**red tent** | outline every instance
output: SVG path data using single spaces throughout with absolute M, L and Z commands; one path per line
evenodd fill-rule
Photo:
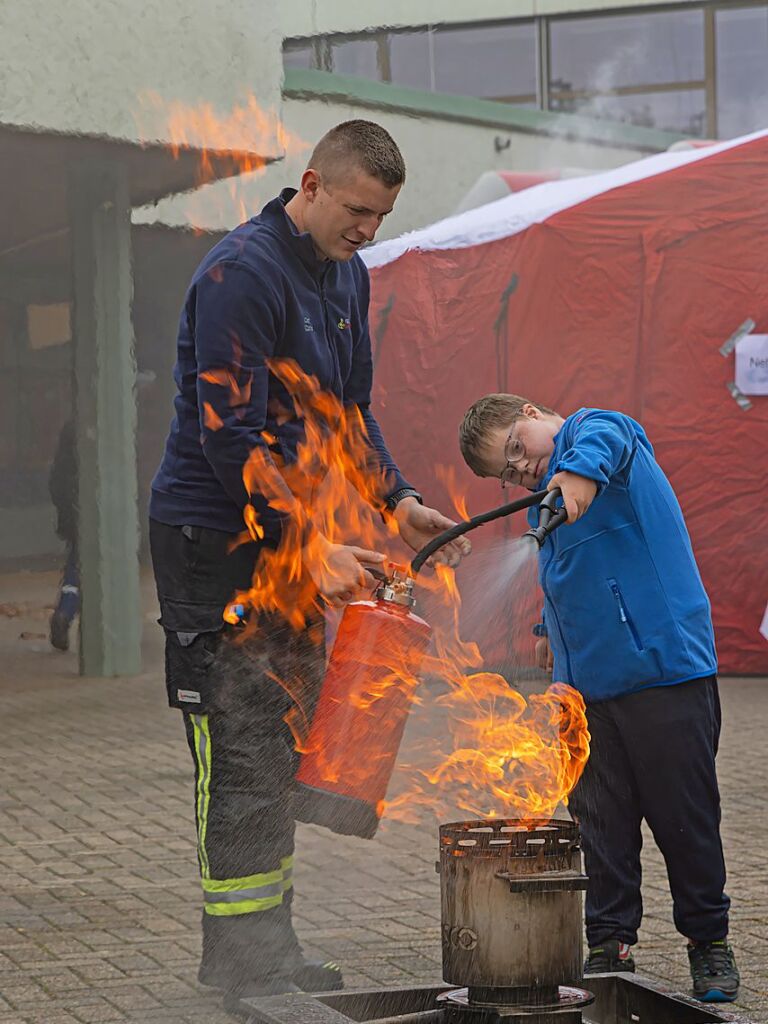
M 367 250 L 373 285 L 371 328 L 377 365 L 377 413 L 403 470 L 438 504 L 449 504 L 444 482 L 435 475 L 436 464 L 452 465 L 473 513 L 500 501 L 496 482 L 476 481 L 458 454 L 457 427 L 466 408 L 480 395 L 494 391 L 518 392 L 567 414 L 583 405 L 620 409 L 643 423 L 681 502 L 713 609 L 722 672 L 768 674 L 768 645 L 758 631 L 768 597 L 768 397 L 756 397 L 745 411 L 726 386 L 734 377 L 734 354 L 723 356 L 719 347 L 750 317 L 759 333 L 768 333 L 768 132 L 694 151 L 663 154 L 604 173 L 540 185 Z

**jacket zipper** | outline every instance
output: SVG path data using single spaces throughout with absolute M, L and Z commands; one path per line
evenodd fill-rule
M 609 579 L 608 582 L 617 604 L 620 618 L 622 623 L 626 625 L 632 637 L 634 644 L 638 651 L 642 651 L 644 649 L 631 619 L 628 613 L 618 584 L 615 579 Z

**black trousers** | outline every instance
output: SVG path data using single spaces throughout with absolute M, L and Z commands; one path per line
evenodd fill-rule
M 696 942 L 722 939 L 728 932 L 729 899 L 724 891 L 725 867 L 720 836 L 720 801 L 715 765 L 720 729 L 720 706 L 715 676 L 670 686 L 653 688 L 586 707 L 591 739 L 591 754 L 582 777 L 570 799 L 570 810 L 580 823 L 589 884 L 586 897 L 587 941 L 591 948 L 611 938 L 635 944 L 642 916 L 641 879 L 641 822 L 645 819 L 664 858 L 673 902 L 674 924 L 680 933 Z
M 183 710 L 186 733 L 194 765 L 194 791 L 200 873 L 203 893 L 203 941 L 200 981 L 234 991 L 277 976 L 289 976 L 301 961 L 301 950 L 291 922 L 294 822 L 291 809 L 291 792 L 296 765 L 295 741 L 287 720 L 298 711 L 310 718 L 324 670 L 323 625 L 319 619 L 299 633 L 274 614 L 244 626 L 227 625 L 221 616 L 235 593 L 249 589 L 260 545 L 246 544 L 231 550 L 233 535 L 197 527 L 173 527 L 150 521 L 150 541 L 166 642 L 166 679 L 170 705 Z

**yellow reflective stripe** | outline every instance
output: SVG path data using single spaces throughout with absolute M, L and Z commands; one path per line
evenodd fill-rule
M 205 892 L 212 893 L 232 893 L 240 890 L 251 889 L 273 885 L 283 880 L 283 870 L 276 870 L 271 872 L 252 875 L 239 878 L 222 880 L 209 878 L 202 879 L 202 886 Z
M 211 740 L 208 719 L 208 715 L 189 715 L 193 725 L 194 742 L 197 764 L 197 802 L 196 806 L 198 850 L 202 878 L 206 879 L 210 877 L 210 870 L 206 847 L 207 822 L 210 799 L 211 753 Z
M 294 859 L 292 855 L 281 859 L 282 883 L 282 888 L 284 892 L 289 890 L 293 884 L 293 867 Z
M 280 860 L 280 868 L 273 871 L 230 879 L 218 879 L 206 878 L 202 879 L 206 912 L 215 915 L 241 914 L 268 909 L 282 902 L 283 895 L 292 885 L 293 857 L 285 857 Z
M 283 900 L 283 893 L 274 896 L 256 899 L 250 899 L 232 903 L 204 903 L 204 913 L 215 916 L 232 916 L 268 910 L 281 904 Z

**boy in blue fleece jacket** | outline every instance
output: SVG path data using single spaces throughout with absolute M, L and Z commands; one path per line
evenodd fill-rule
M 540 554 L 540 580 L 544 595 L 544 621 L 536 627 L 538 662 L 585 697 L 591 740 L 590 759 L 569 804 L 581 826 L 589 884 L 586 902 L 587 937 L 590 950 L 584 973 L 635 970 L 631 952 L 641 920 L 641 822 L 646 819 L 667 865 L 676 928 L 687 938 L 694 996 L 705 1001 L 732 1001 L 738 996 L 739 975 L 727 940 L 729 899 L 724 891 L 725 867 L 719 831 L 720 805 L 715 763 L 720 724 L 716 656 L 709 601 L 701 580 L 680 506 L 641 425 L 620 412 L 584 408 L 565 419 L 550 409 L 514 395 L 491 394 L 473 404 L 460 427 L 461 451 L 473 472 L 533 490 L 561 488 L 569 522 L 546 539 Z M 532 509 L 528 517 L 536 526 L 539 509 Z

